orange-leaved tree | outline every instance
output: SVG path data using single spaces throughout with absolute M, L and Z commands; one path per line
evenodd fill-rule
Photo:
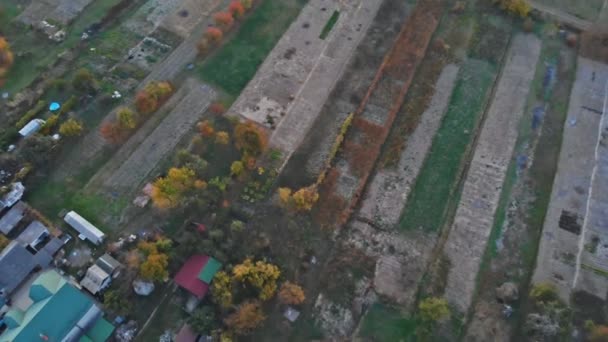
M 160 253 L 150 254 L 146 259 L 140 266 L 140 276 L 147 280 L 158 281 L 162 281 L 168 277 L 168 255 Z
M 222 30 L 226 31 L 230 29 L 234 22 L 234 20 L 233 16 L 231 12 L 217 12 L 219 13 L 215 13 L 213 17 L 215 22 Z
M 163 81 L 153 81 L 148 83 L 144 89 L 137 93 L 135 103 L 137 110 L 140 114 L 148 114 L 156 111 L 165 100 L 169 98 L 173 91 L 173 87 L 169 82 Z
M 171 168 L 166 177 L 158 178 L 153 184 L 152 193 L 151 198 L 155 206 L 161 209 L 167 209 L 177 207 L 182 200 L 186 192 L 194 187 L 195 180 L 195 172 L 189 168 L 183 167 L 181 168 Z
M 235 0 L 230 3 L 229 7 L 229 11 L 235 19 L 236 18 L 240 18 L 244 15 L 245 11 L 245 8 L 242 3 L 238 0 Z
M 291 305 L 297 305 L 303 303 L 305 299 L 305 295 L 303 289 L 298 285 L 294 283 L 288 282 L 283 283 L 280 289 L 278 296 L 281 303 Z
M 215 131 L 212 123 L 208 120 L 205 120 L 197 124 L 199 131 L 203 137 L 211 137 L 214 135 Z
M 266 149 L 268 141 L 266 134 L 261 128 L 252 122 L 248 122 L 246 123 L 240 123 L 235 127 L 234 138 L 236 147 L 244 153 L 251 156 L 258 156 Z
M 234 313 L 230 315 L 224 320 L 225 324 L 233 330 L 237 334 L 244 335 L 249 333 L 261 325 L 266 318 L 262 310 L 260 302 L 256 301 L 248 301 L 241 304 Z
M 8 41 L 4 37 L 0 36 L 0 86 L 2 86 L 4 82 L 4 79 L 8 72 L 14 61 L 14 56 L 11 50 Z
M 223 35 L 223 31 L 216 27 L 208 27 L 205 33 L 205 37 L 208 41 L 208 42 L 213 44 L 217 44 L 222 41 Z
M 105 140 L 111 143 L 116 144 L 122 141 L 123 136 L 120 127 L 116 123 L 109 121 L 102 123 L 100 129 L 100 133 Z

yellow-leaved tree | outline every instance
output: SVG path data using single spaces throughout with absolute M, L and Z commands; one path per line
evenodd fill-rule
M 305 299 L 305 295 L 303 289 L 298 285 L 294 283 L 288 282 L 283 283 L 280 289 L 278 296 L 281 302 L 281 303 L 291 305 L 297 305 L 302 303 Z
M 219 271 L 215 276 L 213 281 L 211 290 L 212 296 L 215 302 L 224 308 L 230 307 L 233 303 L 233 296 L 232 292 L 233 290 L 232 281 L 230 277 L 227 273 L 223 271 Z
M 193 188 L 196 180 L 194 171 L 185 167 L 180 168 L 171 168 L 166 177 L 161 177 L 154 182 L 152 190 L 151 198 L 155 206 L 161 209 L 166 209 L 173 208 L 179 205 L 184 196 L 185 192 Z
M 260 302 L 256 301 L 249 301 L 240 305 L 235 312 L 227 317 L 224 322 L 229 327 L 237 334 L 244 335 L 250 332 L 261 325 L 266 318 L 262 310 Z
M 273 297 L 277 288 L 277 281 L 280 275 L 280 271 L 277 266 L 263 261 L 258 261 L 254 263 L 249 257 L 244 262 L 234 267 L 233 272 L 234 279 L 240 282 L 248 284 L 255 288 L 259 291 L 259 298 L 264 301 Z

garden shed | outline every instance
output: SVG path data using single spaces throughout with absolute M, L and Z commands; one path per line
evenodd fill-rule
M 79 238 L 90 240 L 93 244 L 98 245 L 102 243 L 105 237 L 104 233 L 88 221 L 74 211 L 70 211 L 65 215 L 64 220 L 68 224 L 77 231 L 79 232 Z

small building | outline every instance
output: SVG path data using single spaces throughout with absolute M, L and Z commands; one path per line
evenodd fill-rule
M 0 336 L 0 342 L 64 341 L 106 342 L 114 330 L 114 326 L 102 317 L 102 312 L 89 297 L 79 291 L 53 269 L 40 275 L 32 284 L 29 291 L 29 297 L 33 303 L 26 310 L 12 309 L 8 311 L 4 318 L 7 328 Z
M 0 255 L 0 290 L 3 290 L 5 295 L 10 296 L 35 270 L 44 268 L 49 266 L 53 259 L 52 256 L 44 252 L 33 254 L 16 241 L 12 241 L 4 250 Z
M 25 215 L 25 211 L 27 207 L 23 202 L 17 202 L 0 220 L 0 232 L 5 235 L 9 235 L 21 221 Z
M 200 299 L 204 297 L 208 291 L 210 285 L 215 275 L 222 267 L 221 263 L 214 258 L 204 255 L 196 255 L 188 259 L 176 275 L 174 280 L 176 284 L 183 288 L 193 295 Z
M 35 251 L 37 251 L 37 246 L 45 240 L 50 234 L 46 226 L 39 221 L 35 220 L 29 224 L 26 228 L 16 239 L 26 247 L 30 247 Z
M 93 244 L 98 245 L 102 243 L 105 237 L 104 233 L 88 221 L 74 211 L 70 211 L 65 215 L 64 220 L 67 223 L 78 232 L 81 239 L 86 239 L 93 243 Z
M 40 119 L 34 119 L 29 122 L 20 130 L 19 129 L 19 134 L 23 137 L 28 137 L 36 133 L 44 126 L 45 122 L 44 120 Z
M 95 264 L 89 267 L 85 276 L 79 284 L 93 294 L 96 294 L 108 287 L 113 279 L 117 277 L 120 272 L 121 264 L 115 259 L 108 254 L 105 254 L 97 260 Z
M 13 206 L 16 203 L 21 200 L 25 191 L 25 188 L 21 182 L 16 182 L 11 185 L 11 190 L 3 196 L 0 200 L 0 209 L 9 208 Z

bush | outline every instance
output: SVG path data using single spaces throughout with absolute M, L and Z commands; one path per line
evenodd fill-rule
M 246 123 L 240 123 L 236 126 L 234 136 L 236 147 L 241 151 L 250 156 L 258 156 L 266 149 L 267 143 L 267 137 L 263 130 L 252 122 L 248 122 Z
M 219 28 L 215 27 L 210 27 L 206 30 L 205 35 L 205 37 L 208 41 L 209 43 L 218 44 L 223 38 L 223 33 Z
M 47 135 L 51 133 L 52 129 L 54 129 L 58 123 L 59 121 L 59 115 L 51 115 L 46 121 L 41 130 L 41 134 Z
M 198 53 L 199 56 L 203 56 L 207 54 L 209 51 L 210 47 L 210 43 L 208 38 L 205 37 L 201 39 L 197 45 L 197 49 Z
M 244 15 L 245 11 L 245 9 L 242 3 L 238 0 L 235 0 L 230 3 L 229 7 L 229 11 L 234 18 L 240 18 Z
M 80 135 L 83 131 L 83 127 L 81 123 L 72 118 L 62 124 L 59 129 L 60 134 L 67 137 L 72 137 Z
M 152 81 L 141 91 L 136 96 L 135 104 L 137 111 L 141 114 L 149 114 L 157 110 L 161 106 L 163 102 L 169 98 L 173 91 L 172 85 L 166 81 Z
M 116 116 L 118 127 L 123 130 L 131 130 L 137 127 L 137 120 L 135 112 L 130 109 L 126 107 L 122 107 L 117 111 Z
M 542 284 L 537 284 L 531 289 L 530 294 L 530 298 L 537 304 L 545 303 L 555 301 L 559 299 L 557 291 L 553 285 L 548 283 L 540 283 Z
M 39 100 L 34 107 L 27 112 L 20 118 L 16 124 L 17 129 L 21 129 L 43 110 L 46 106 L 47 103 L 43 100 Z
M 94 76 L 89 70 L 82 68 L 77 71 L 72 81 L 72 85 L 74 89 L 82 92 L 87 93 L 93 92 L 96 88 L 97 81 L 96 81 Z
M 58 114 L 61 116 L 67 114 L 76 106 L 78 99 L 76 96 L 71 96 L 62 106 Z
M 225 31 L 229 30 L 234 23 L 234 19 L 232 13 L 228 12 L 219 12 L 213 15 L 213 17 L 216 24 L 217 25 Z
M 527 17 L 531 10 L 531 6 L 527 2 L 526 0 L 494 0 L 494 2 L 499 4 L 500 8 L 512 14 L 517 15 L 523 18 Z

